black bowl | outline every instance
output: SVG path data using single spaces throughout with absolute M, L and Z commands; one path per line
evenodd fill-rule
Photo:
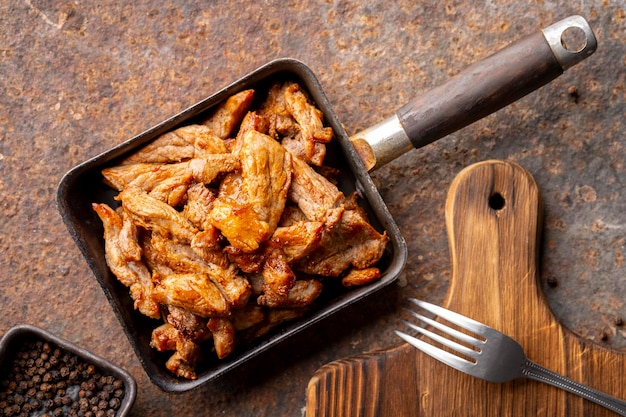
M 62 381 L 66 385 L 63 389 L 67 396 L 75 401 L 79 401 L 79 392 L 81 380 L 88 380 L 93 375 L 99 375 L 108 379 L 112 378 L 123 383 L 123 394 L 117 405 L 117 417 L 128 416 L 136 398 L 136 382 L 127 372 L 108 361 L 89 352 L 47 331 L 31 325 L 19 325 L 10 329 L 0 340 L 0 393 L 16 392 L 25 403 L 36 398 L 19 392 L 19 383 L 24 384 L 37 373 L 30 370 L 47 369 L 46 373 L 38 375 L 44 383 L 49 382 L 57 384 Z M 37 364 L 34 357 L 30 357 L 36 364 L 25 364 L 26 358 L 20 359 L 19 355 L 28 355 L 32 352 L 38 355 L 43 352 L 42 346 L 45 342 L 50 349 L 49 357 L 53 356 L 52 350 L 58 349 L 57 364 L 52 366 L 44 362 Z M 34 383 L 34 387 L 43 393 L 45 391 L 53 395 L 51 390 L 43 388 L 44 384 Z M 77 371 L 78 375 L 72 378 L 70 372 L 80 369 L 81 365 L 84 372 L 89 372 L 86 376 L 80 376 L 81 371 Z M 13 368 L 17 368 L 23 376 L 18 378 Z M 96 385 L 92 391 L 94 396 L 99 389 Z M 16 384 L 17 388 L 9 386 L 4 384 Z M 84 370 L 87 366 L 92 366 L 89 371 Z M 64 404 L 67 409 L 70 404 Z
M 60 213 L 69 231 L 86 259 L 119 319 L 138 357 L 150 379 L 163 390 L 174 392 L 187 391 L 220 376 L 299 331 L 335 313 L 345 307 L 381 289 L 395 280 L 406 262 L 406 244 L 367 172 L 355 152 L 313 73 L 301 62 L 290 59 L 280 59 L 269 63 L 213 95 L 139 135 L 75 167 L 64 176 L 58 187 L 57 202 Z M 333 128 L 336 138 L 328 146 L 325 164 L 339 169 L 338 187 L 347 195 L 358 190 L 362 197 L 360 203 L 368 214 L 370 222 L 379 232 L 387 231 L 391 241 L 378 266 L 381 270 L 381 279 L 364 287 L 348 290 L 325 291 L 316 302 L 316 309 L 309 314 L 277 329 L 247 345 L 238 347 L 227 359 L 210 361 L 197 369 L 197 380 L 185 380 L 172 375 L 165 368 L 166 356 L 149 347 L 151 332 L 157 323 L 135 311 L 127 288 L 122 285 L 110 271 L 105 261 L 102 223 L 92 209 L 91 204 L 104 202 L 114 207 L 119 204 L 113 199 L 117 192 L 103 184 L 101 170 L 133 152 L 165 132 L 197 122 L 208 115 L 212 108 L 234 94 L 250 88 L 260 91 L 266 90 L 273 82 L 291 80 L 300 83 L 323 113 L 327 124 Z

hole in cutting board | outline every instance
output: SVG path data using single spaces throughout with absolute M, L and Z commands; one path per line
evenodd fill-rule
M 505 200 L 503 196 L 499 193 L 495 193 L 490 197 L 488 201 L 489 207 L 496 211 L 501 209 L 504 208 L 505 204 Z

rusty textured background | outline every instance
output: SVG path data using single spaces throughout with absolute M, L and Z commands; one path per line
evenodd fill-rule
M 625 72 L 626 13 L 623 0 L 563 0 L 329 1 L 137 1 L 131 2 L 3 0 L 0 9 L 0 335 L 16 323 L 34 323 L 123 366 L 138 380 L 139 392 L 134 411 L 135 416 L 301 416 L 307 382 L 316 369 L 328 361 L 399 344 L 391 329 L 402 298 L 413 294 L 439 303 L 446 294 L 450 271 L 443 212 L 448 185 L 463 166 L 493 157 L 518 162 L 536 177 L 545 199 L 545 223 L 542 265 L 544 293 L 557 318 L 582 337 L 626 353 L 626 328 L 618 318 L 626 318 L 625 251 L 626 177 Z M 68 169 L 195 103 L 275 57 L 295 57 L 307 63 L 318 76 L 336 112 L 350 134 L 383 119 L 415 95 L 442 82 L 457 71 L 518 38 L 572 14 L 582 14 L 592 25 L 600 43 L 597 53 L 549 85 L 501 111 L 422 150 L 409 152 L 372 175 L 407 241 L 410 253 L 406 271 L 392 288 L 353 307 L 211 385 L 182 395 L 165 394 L 152 385 L 140 366 L 106 300 L 62 223 L 55 205 L 56 186 Z

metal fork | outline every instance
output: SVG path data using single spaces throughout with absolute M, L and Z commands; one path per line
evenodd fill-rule
M 451 353 L 422 340 L 396 330 L 396 334 L 413 346 L 440 361 L 464 373 L 492 382 L 504 382 L 523 377 L 543 382 L 557 387 L 598 404 L 621 415 L 626 417 L 626 402 L 581 384 L 551 371 L 535 363 L 528 359 L 519 343 L 502 333 L 481 323 L 446 309 L 414 298 L 408 300 L 424 310 L 430 312 L 459 327 L 475 334 L 478 337 L 473 337 L 423 315 L 407 309 L 414 317 L 465 344 L 461 344 L 407 321 L 403 320 L 410 328 L 464 356 L 464 358 Z

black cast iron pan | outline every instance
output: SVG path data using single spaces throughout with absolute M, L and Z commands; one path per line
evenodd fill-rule
M 501 108 L 554 79 L 566 69 L 589 56 L 596 49 L 596 40 L 586 21 L 578 16 L 573 16 L 513 44 L 458 74 L 448 82 L 401 108 L 393 117 L 349 139 L 334 113 L 318 81 L 309 68 L 299 61 L 288 59 L 272 61 L 213 95 L 143 133 L 75 167 L 64 176 L 59 185 L 57 199 L 59 210 L 68 229 L 89 264 L 121 323 L 140 361 L 151 380 L 163 390 L 173 392 L 187 391 L 213 380 L 294 334 L 392 283 L 403 269 L 407 255 L 406 245 L 393 219 L 367 173 L 410 149 L 423 146 L 471 123 Z M 104 202 L 114 207 L 118 204 L 112 198 L 118 193 L 102 184 L 101 170 L 166 132 L 201 120 L 218 104 L 239 91 L 251 88 L 262 92 L 274 82 L 293 80 L 301 84 L 324 114 L 326 123 L 334 129 L 336 139 L 328 146 L 325 164 L 340 169 L 339 187 L 347 195 L 358 190 L 362 196 L 361 202 L 373 225 L 380 231 L 386 230 L 390 238 L 390 244 L 379 266 L 383 274 L 379 281 L 361 288 L 345 291 L 338 288 L 325 289 L 312 313 L 269 334 L 250 345 L 242 346 L 224 360 L 210 360 L 199 368 L 197 380 L 185 380 L 172 376 L 163 366 L 168 356 L 159 353 L 149 347 L 151 332 L 156 322 L 135 311 L 127 290 L 112 274 L 105 262 L 102 224 L 91 208 L 92 202 Z M 566 49 L 563 40 L 565 30 L 577 30 L 584 36 L 575 50 Z

